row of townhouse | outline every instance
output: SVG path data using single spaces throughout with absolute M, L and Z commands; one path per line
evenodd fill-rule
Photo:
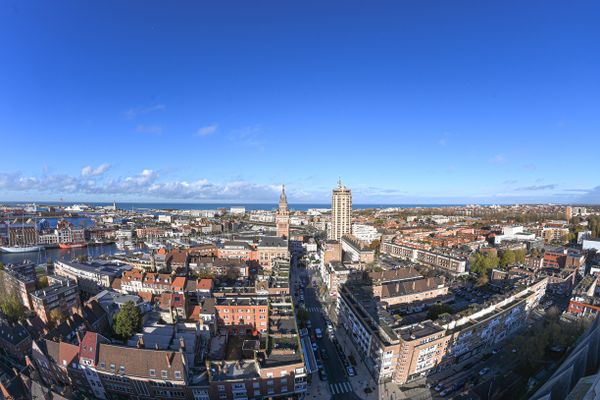
M 121 277 L 121 291 L 132 294 L 136 294 L 141 292 L 145 292 L 155 294 L 160 294 L 164 292 L 173 291 L 174 287 L 173 284 L 175 279 L 171 274 L 148 272 L 138 269 L 134 269 L 130 271 L 125 271 Z

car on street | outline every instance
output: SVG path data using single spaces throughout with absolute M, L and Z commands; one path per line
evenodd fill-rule
M 440 396 L 443 397 L 445 397 L 454 391 L 450 388 L 447 388 L 440 392 Z
M 314 352 L 317 352 L 318 351 L 318 347 L 316 343 L 312 342 L 312 348 Z
M 352 377 L 356 375 L 355 369 L 352 367 L 350 366 L 346 368 L 347 373 L 349 377 Z
M 322 332 L 320 328 L 315 328 L 315 334 L 318 339 L 319 339 L 323 337 Z
M 320 350 L 321 358 L 325 360 L 329 359 L 328 358 L 328 355 L 326 350 L 325 348 L 321 348 Z
M 308 329 L 312 328 L 312 322 L 309 320 L 307 320 L 306 323 L 307 328 L 310 328 Z
M 437 392 L 439 392 L 443 390 L 444 389 L 444 385 L 440 384 L 437 384 L 434 389 Z
M 482 376 L 483 376 L 489 373 L 490 372 L 490 368 L 486 367 L 482 368 L 479 372 L 479 375 Z
M 321 381 L 327 381 L 327 375 L 324 369 L 320 369 L 319 372 L 319 377 Z

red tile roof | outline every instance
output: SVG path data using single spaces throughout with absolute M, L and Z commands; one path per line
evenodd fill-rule
M 171 285 L 174 291 L 182 291 L 185 289 L 186 283 L 186 277 L 183 277 L 179 276 L 181 277 L 176 277 L 173 281 L 172 285 Z
M 213 280 L 209 278 L 203 278 L 199 280 L 197 284 L 197 289 L 202 290 L 212 290 L 213 286 Z

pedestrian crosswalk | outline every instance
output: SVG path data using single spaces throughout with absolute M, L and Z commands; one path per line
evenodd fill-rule
M 351 382 L 346 381 L 344 382 L 334 383 L 329 385 L 331 391 L 333 395 L 344 393 L 352 392 L 352 387 L 350 383 Z
M 310 312 L 321 312 L 322 310 L 322 308 L 320 307 L 306 307 L 306 310 Z

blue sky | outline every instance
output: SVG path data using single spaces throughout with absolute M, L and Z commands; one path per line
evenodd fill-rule
M 600 3 L 593 1 L 445 1 L 333 2 L 231 1 L 205 2 L 111 1 L 9 1 L 0 6 L 0 200 L 133 201 L 238 202 L 275 202 L 280 183 L 286 183 L 290 202 L 326 202 L 339 176 L 353 191 L 355 203 L 435 203 L 600 202 L 600 176 L 597 159 L 600 130 Z

